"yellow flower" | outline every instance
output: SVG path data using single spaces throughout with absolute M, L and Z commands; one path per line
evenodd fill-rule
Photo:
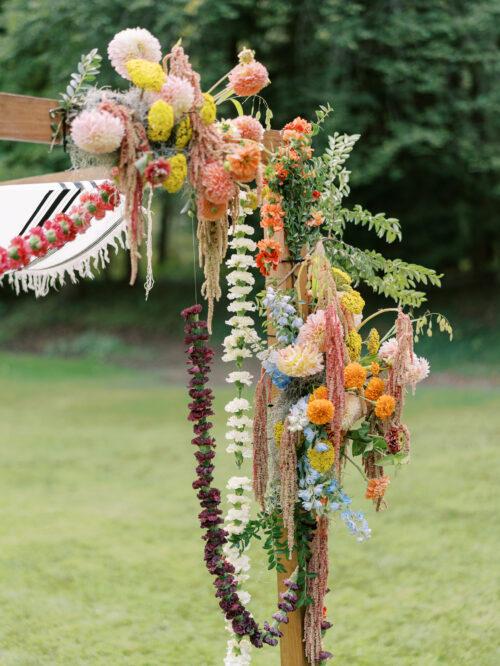
M 345 287 L 350 285 L 352 281 L 351 277 L 345 272 L 338 268 L 332 266 L 331 270 L 337 287 L 340 288 Z
M 191 122 L 189 116 L 185 116 L 179 123 L 176 130 L 176 137 L 175 144 L 178 149 L 182 149 L 188 144 L 192 137 L 192 131 Z
M 179 153 L 173 156 L 168 160 L 170 164 L 171 168 L 170 174 L 163 184 L 163 187 L 170 193 L 174 193 L 180 190 L 187 175 L 187 160 L 183 153 Z
M 322 452 L 317 451 L 314 447 L 307 451 L 307 456 L 310 464 L 317 472 L 324 473 L 331 469 L 335 460 L 335 451 L 331 441 L 321 441 L 320 443 L 328 447 L 326 451 Z
M 375 413 L 378 418 L 383 419 L 389 418 L 394 412 L 396 403 L 394 397 L 387 394 L 383 394 L 377 399 L 375 407 Z
M 200 117 L 203 123 L 206 125 L 212 124 L 216 119 L 217 112 L 216 109 L 216 104 L 214 98 L 208 93 L 202 93 L 205 101 L 201 108 L 199 112 Z
M 148 136 L 151 141 L 166 141 L 170 136 L 174 123 L 174 112 L 172 106 L 163 100 L 161 99 L 154 102 L 151 106 L 148 112 Z
M 283 421 L 277 421 L 274 425 L 274 439 L 276 447 L 280 446 L 284 428 L 284 424 Z
M 358 291 L 354 290 L 351 290 L 343 294 L 341 298 L 341 302 L 345 309 L 349 312 L 353 314 L 361 314 L 363 310 L 365 304 L 364 300 Z
M 369 333 L 367 341 L 367 348 L 370 355 L 374 355 L 378 352 L 380 345 L 380 336 L 376 328 L 372 328 Z
M 370 371 L 373 376 L 376 376 L 380 374 L 381 369 L 379 363 L 374 361 L 370 365 Z
M 346 340 L 346 344 L 351 361 L 358 361 L 360 357 L 361 353 L 362 339 L 359 333 L 355 330 L 351 330 L 348 334 Z
M 132 59 L 126 62 L 126 67 L 131 80 L 134 85 L 145 90 L 159 92 L 166 80 L 166 75 L 160 64 L 141 59 Z

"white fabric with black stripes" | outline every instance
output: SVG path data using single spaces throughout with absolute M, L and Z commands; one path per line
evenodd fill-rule
M 79 277 L 92 277 L 95 270 L 104 267 L 109 260 L 108 252 L 110 247 L 116 250 L 125 246 L 125 227 L 121 205 L 118 209 L 108 212 L 103 220 L 93 220 L 91 227 L 60 249 L 53 250 L 43 258 L 34 258 L 26 268 L 9 273 L 5 276 L 9 283 L 18 291 L 34 290 L 37 295 L 45 295 L 51 287 L 62 285 L 68 275 L 73 282 Z M 24 235 L 32 228 L 39 226 L 59 213 L 67 212 L 75 204 L 78 197 L 83 191 L 95 191 L 98 183 L 91 181 L 81 182 L 62 182 L 31 184 L 5 185 L 0 187 L 0 208 L 3 217 L 0 227 L 0 246 L 7 248 L 15 236 Z

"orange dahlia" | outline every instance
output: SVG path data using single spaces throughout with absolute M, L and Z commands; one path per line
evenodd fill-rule
M 200 219 L 211 221 L 216 221 L 222 219 L 226 213 L 227 209 L 227 203 L 217 204 L 213 203 L 204 197 L 199 197 L 197 200 L 197 212 Z
M 377 400 L 383 393 L 385 385 L 383 380 L 378 377 L 372 377 L 369 382 L 365 390 L 365 397 L 369 400 Z
M 315 399 L 310 401 L 309 402 L 307 408 L 307 416 L 311 422 L 317 425 L 323 425 L 331 422 L 334 414 L 334 405 L 329 399 Z
M 227 156 L 227 163 L 229 170 L 235 179 L 241 182 L 250 182 L 256 177 L 261 158 L 261 153 L 259 145 L 255 141 L 245 140 L 235 146 L 234 151 Z
M 395 398 L 392 396 L 387 394 L 383 394 L 377 399 L 375 407 L 375 413 L 378 418 L 382 419 L 386 419 L 390 417 L 394 412 L 396 404 Z
M 356 388 L 361 389 L 365 381 L 366 377 L 366 371 L 359 363 L 355 362 L 351 362 L 345 367 L 344 372 L 344 382 L 345 388 L 350 389 Z
M 384 476 L 379 478 L 369 479 L 365 495 L 366 499 L 378 500 L 383 498 L 386 490 L 390 482 L 390 477 Z

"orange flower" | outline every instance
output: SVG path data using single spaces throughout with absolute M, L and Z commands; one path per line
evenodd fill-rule
M 369 479 L 365 495 L 366 499 L 378 500 L 383 498 L 386 490 L 390 482 L 390 477 L 384 476 L 379 478 Z
M 354 388 L 361 389 L 365 381 L 366 377 L 366 371 L 360 364 L 356 362 L 352 362 L 347 365 L 344 370 L 344 380 L 345 388 L 350 389 Z
M 370 371 L 373 376 L 378 376 L 381 370 L 380 366 L 378 362 L 373 361 L 370 366 Z
M 312 125 L 306 120 L 300 117 L 296 117 L 294 120 L 288 123 L 284 126 L 284 130 L 291 130 L 297 132 L 301 134 L 311 134 L 312 130 Z
M 288 170 L 279 162 L 277 162 L 274 166 L 275 172 L 278 179 L 281 183 L 288 177 Z
M 314 211 L 311 215 L 311 217 L 306 223 L 307 226 L 312 227 L 318 227 L 322 225 L 325 220 L 324 215 L 319 211 Z
M 234 152 L 230 153 L 227 157 L 228 168 L 235 179 L 241 182 L 250 182 L 256 177 L 257 171 L 260 164 L 261 156 L 261 152 L 259 146 L 255 141 L 245 140 L 235 146 Z
M 217 204 L 213 203 L 204 197 L 199 197 L 197 200 L 197 208 L 198 216 L 202 219 L 210 221 L 216 221 L 222 219 L 226 213 L 227 209 L 227 203 Z
M 322 399 L 328 399 L 328 390 L 326 386 L 320 386 L 313 391 L 311 398 L 311 400 Z
M 310 401 L 309 402 L 307 408 L 307 416 L 311 422 L 317 425 L 323 425 L 331 422 L 334 414 L 334 405 L 329 399 L 315 399 Z
M 279 203 L 269 203 L 267 202 L 262 205 L 261 212 L 261 218 L 260 225 L 264 228 L 270 228 L 276 232 L 283 229 L 283 219 L 285 215 L 285 212 Z
M 258 242 L 257 245 L 259 252 L 256 256 L 256 264 L 262 275 L 267 276 L 269 275 L 271 270 L 276 268 L 279 263 L 281 255 L 281 246 L 275 239 L 269 238 L 265 238 Z
M 383 419 L 389 418 L 394 412 L 395 408 L 396 402 L 393 396 L 384 394 L 377 399 L 375 407 L 375 413 L 378 418 Z
M 367 386 L 365 390 L 365 397 L 369 400 L 377 400 L 383 393 L 385 385 L 383 380 L 378 377 L 372 377 Z

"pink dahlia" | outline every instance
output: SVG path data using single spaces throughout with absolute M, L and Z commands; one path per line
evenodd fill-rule
M 171 105 L 173 108 L 176 119 L 188 112 L 192 109 L 195 98 L 195 92 L 193 86 L 188 80 L 170 74 L 167 79 L 160 92 L 161 98 Z
M 127 61 L 134 59 L 142 59 L 157 63 L 160 61 L 162 55 L 160 42 L 148 30 L 141 28 L 135 28 L 133 29 L 126 29 L 116 34 L 108 46 L 108 56 L 113 67 L 120 75 L 126 79 L 131 80 L 126 65 Z
M 203 168 L 202 183 L 204 190 L 205 198 L 209 201 L 215 204 L 226 204 L 235 195 L 235 184 L 229 173 L 224 169 L 223 165 L 216 162 L 211 162 Z
M 296 342 L 300 345 L 308 345 L 314 347 L 320 351 L 325 352 L 325 329 L 326 325 L 325 318 L 325 314 L 324 310 L 318 310 L 318 311 L 309 315 L 300 330 Z
M 390 364 L 393 360 L 396 354 L 398 348 L 398 344 L 397 339 L 393 337 L 384 342 L 381 346 L 379 350 L 378 355 L 385 361 Z
M 248 64 L 239 64 L 231 70 L 228 77 L 230 86 L 238 96 L 245 97 L 254 95 L 259 93 L 264 87 L 270 83 L 267 69 L 260 63 L 255 61 Z
M 71 136 L 77 147 L 87 152 L 97 154 L 109 153 L 114 151 L 119 148 L 124 134 L 124 127 L 120 119 L 105 111 L 93 110 L 87 110 L 79 114 L 73 121 L 71 127 Z
M 413 361 L 410 366 L 406 369 L 405 378 L 406 383 L 413 385 L 417 384 L 428 376 L 430 372 L 430 365 L 427 359 L 423 357 L 415 356 Z
M 233 122 L 239 132 L 240 136 L 245 139 L 249 139 L 259 143 L 262 142 L 264 135 L 264 129 L 260 122 L 256 118 L 246 115 L 236 117 Z

